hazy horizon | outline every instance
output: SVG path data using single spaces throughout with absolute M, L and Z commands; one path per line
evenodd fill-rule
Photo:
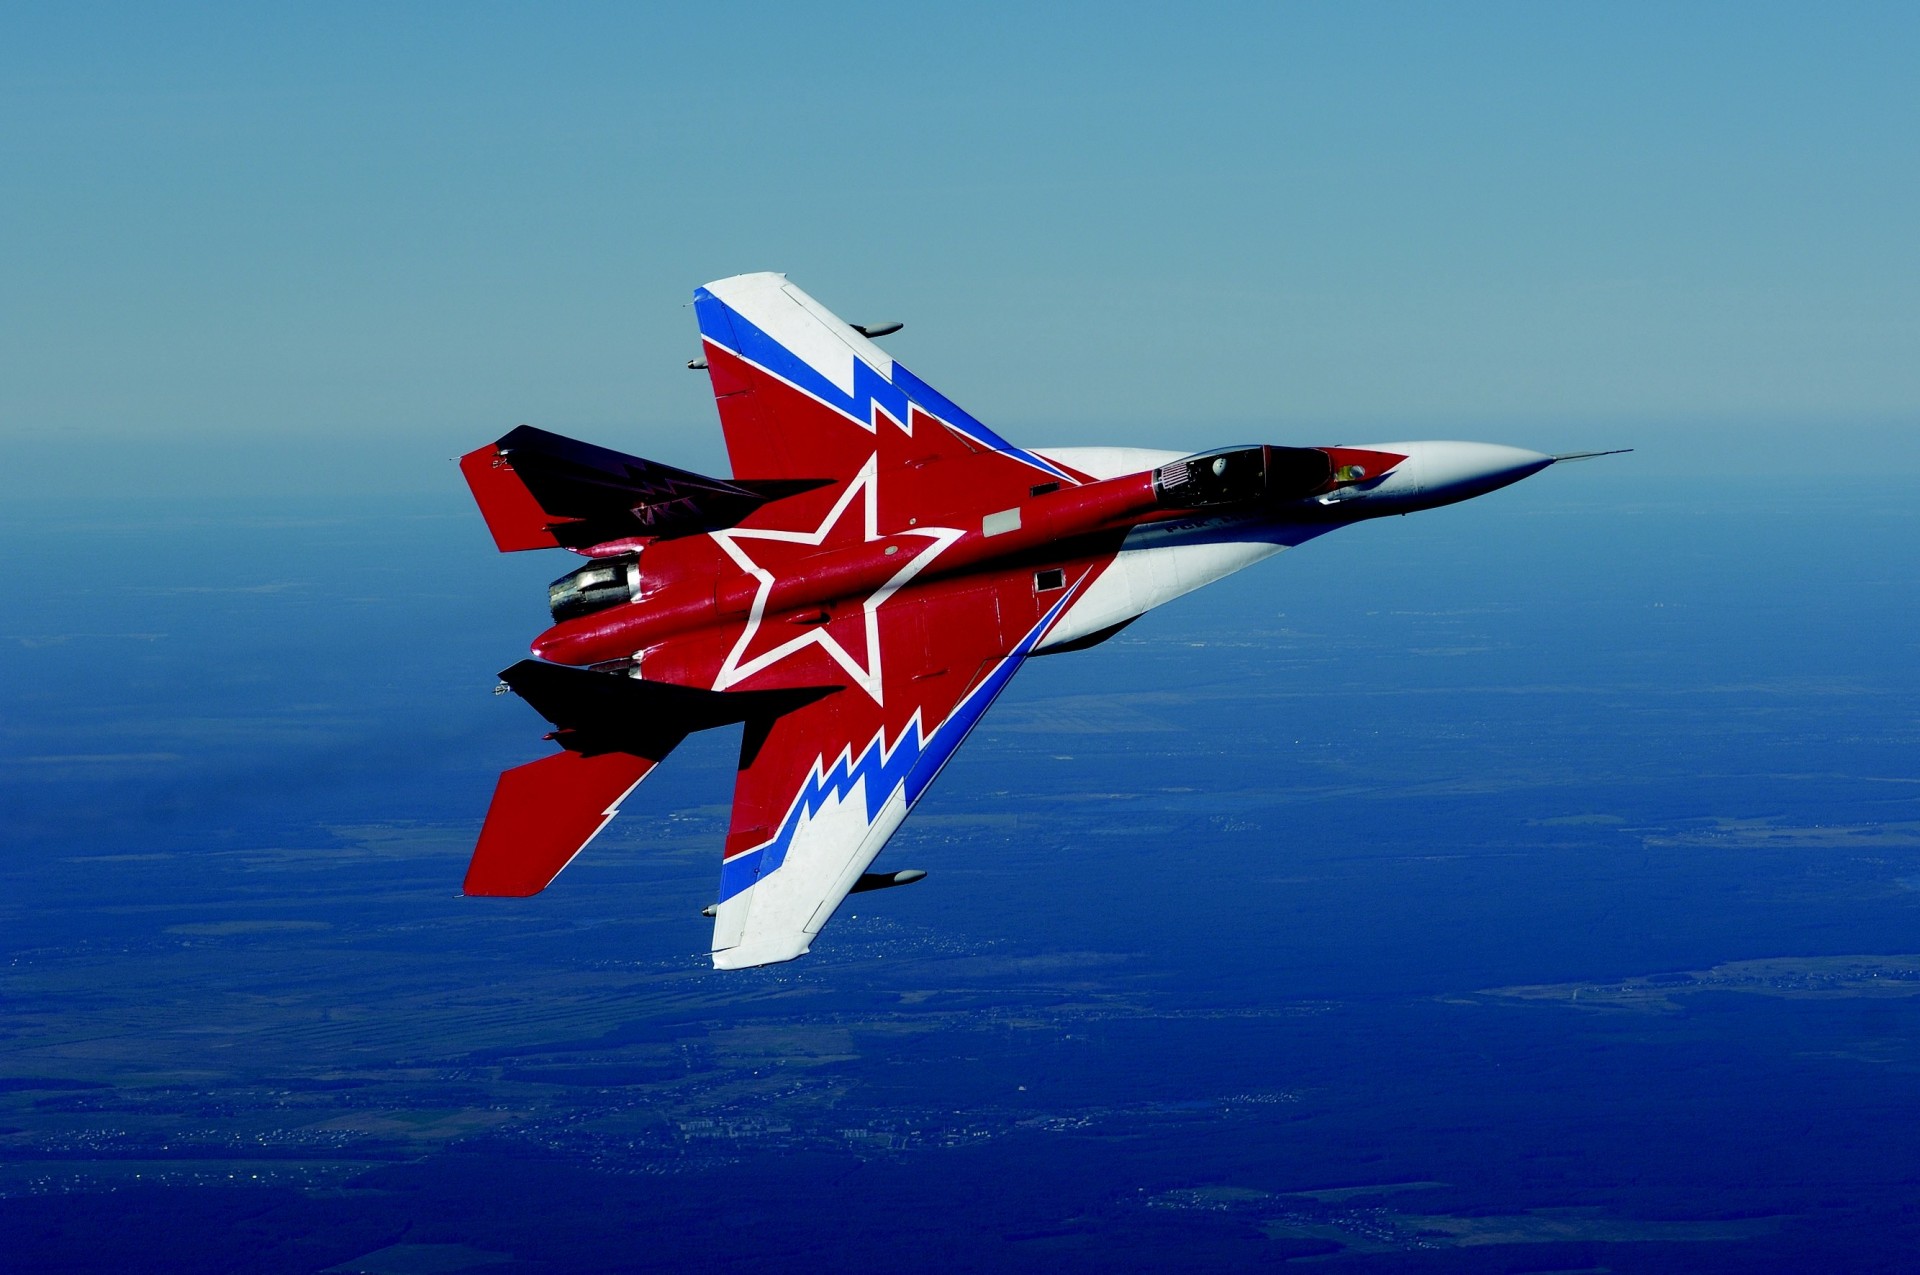
M 1278 421 L 1285 429 L 1496 422 L 1831 420 L 1920 422 L 1920 176 L 1911 160 L 1920 110 L 1909 84 L 1920 13 L 1903 4 L 1622 6 L 1224 5 L 1160 16 L 1074 4 L 1041 7 L 726 6 L 689 10 L 331 7 L 325 10 L 15 6 L 0 17 L 0 236 L 0 439 L 73 428 L 97 437 L 386 435 L 483 441 L 524 420 L 628 437 L 634 451 L 678 450 L 677 432 L 712 424 L 688 301 L 693 287 L 721 274 L 779 269 L 853 321 L 906 320 L 888 349 L 981 417 L 1039 442 L 1138 441 L 1163 424 Z
M 657 1269 L 1034 1272 L 1313 1270 L 1904 1271 L 1920 1242 L 1920 767 L 1920 515 L 1907 490 L 1920 471 L 1920 8 L 1910 5 L 1218 4 L 1143 13 L 1111 5 L 21 6 L 0 10 L 0 595 L 0 1251 L 28 1267 L 405 1275 Z M 710 277 L 778 269 L 850 321 L 906 323 L 885 348 L 977 417 L 1023 446 L 1305 444 L 1459 437 L 1558 451 L 1633 447 L 1448 508 L 1341 529 L 1152 613 L 1095 649 L 1029 661 L 879 861 L 928 879 L 851 901 L 798 963 L 717 973 L 706 952 L 740 731 L 700 732 L 677 749 L 552 888 L 529 900 L 463 898 L 459 886 L 499 771 L 551 752 L 545 720 L 493 681 L 550 621 L 545 586 L 577 557 L 496 551 L 453 460 L 523 422 L 708 473 L 727 467 L 688 297 Z

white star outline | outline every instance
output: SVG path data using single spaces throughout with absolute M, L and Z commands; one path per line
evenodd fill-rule
M 930 543 L 862 602 L 868 661 L 863 667 L 829 633 L 826 626 L 812 627 L 800 635 L 744 663 L 740 663 L 762 622 L 766 604 L 775 576 L 758 565 L 738 542 L 755 539 L 819 546 L 856 497 L 862 498 L 864 542 L 886 539 L 877 533 L 877 454 L 867 461 L 814 531 L 787 531 L 732 528 L 709 533 L 722 550 L 759 583 L 746 623 L 720 671 L 712 689 L 724 690 L 808 646 L 818 644 L 878 704 L 884 704 L 877 609 L 965 532 L 950 528 L 910 528 L 896 534 L 926 536 Z

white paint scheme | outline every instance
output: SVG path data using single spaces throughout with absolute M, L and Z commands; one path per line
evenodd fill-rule
M 1463 441 L 1433 441 L 1416 444 L 1422 503 L 1447 503 L 1468 499 L 1514 483 L 1555 463 L 1552 456 L 1516 447 Z
M 853 394 L 855 358 L 865 362 L 890 381 L 894 362 L 879 346 L 838 318 L 800 288 L 788 282 L 784 274 L 764 272 L 737 276 L 705 284 L 708 291 L 847 393 Z
M 710 947 L 714 955 L 716 967 L 721 953 L 738 947 L 743 941 L 755 885 L 720 902 L 716 907 Z M 804 950 L 792 955 L 802 955 Z
M 1506 486 L 1553 464 L 1552 456 L 1504 445 L 1448 440 L 1353 444 L 1362 449 L 1400 454 L 1408 457 L 1377 483 L 1351 490 L 1370 507 L 1380 508 L 1391 505 L 1423 509 L 1460 501 Z
M 1135 529 L 1125 539 L 1113 563 L 1085 590 L 1036 649 L 1039 653 L 1097 633 L 1279 553 L 1297 537 L 1269 527 L 1272 538 L 1261 537 L 1259 523 L 1243 519 L 1207 518 Z M 1102 480 L 1145 471 L 1197 453 L 1133 447 L 1068 447 L 1037 451 L 1046 459 Z
M 719 906 L 716 914 L 712 958 L 715 969 L 735 969 L 787 961 L 807 953 L 813 939 L 908 814 L 904 792 L 896 789 L 870 827 L 866 817 L 866 778 L 856 780 L 843 798 L 826 801 L 814 815 L 802 817 L 780 867 Z
M 1084 592 L 1036 650 L 1041 652 L 1096 634 L 1346 523 L 1288 523 L 1216 516 L 1136 528 L 1126 537 L 1114 561 Z M 1468 499 L 1513 483 L 1553 463 L 1552 456 L 1517 448 L 1456 440 L 1354 444 L 1362 449 L 1404 455 L 1407 459 L 1375 483 L 1337 490 L 1318 500 L 1321 505 L 1349 505 L 1354 519 L 1390 512 L 1409 512 Z M 1047 458 L 1102 479 L 1139 472 L 1191 454 L 1127 448 L 1085 448 L 1050 450 Z
M 1085 590 L 1036 649 L 1038 653 L 1095 634 L 1270 557 L 1319 530 L 1226 519 L 1206 519 L 1137 529 L 1127 535 L 1113 561 Z
M 1553 463 L 1553 456 L 1503 445 L 1447 440 L 1340 444 L 1366 450 L 1392 453 L 1408 457 L 1378 484 L 1362 492 L 1370 502 L 1401 498 L 1441 496 L 1441 503 L 1468 498 L 1510 484 Z M 1147 470 L 1198 452 L 1125 447 L 1070 447 L 1039 449 L 1034 453 L 1059 465 L 1084 472 L 1099 480 Z
M 1037 448 L 1033 453 L 1057 465 L 1087 474 L 1098 481 L 1148 470 L 1195 453 L 1131 447 L 1102 447 Z

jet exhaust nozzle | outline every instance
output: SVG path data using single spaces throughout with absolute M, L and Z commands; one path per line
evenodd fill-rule
M 621 555 L 595 561 L 553 581 L 548 588 L 550 614 L 557 623 L 631 601 L 639 596 L 640 572 L 638 555 Z

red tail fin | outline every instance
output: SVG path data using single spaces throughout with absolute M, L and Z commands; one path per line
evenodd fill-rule
M 558 546 L 582 550 L 613 541 L 683 535 L 735 525 L 766 503 L 829 484 L 819 479 L 731 480 L 715 479 L 523 425 L 495 442 L 462 456 L 460 466 L 499 549 L 506 552 Z
M 461 456 L 460 467 L 499 550 L 505 552 L 557 547 L 561 544 L 550 528 L 558 520 L 546 512 L 518 476 L 496 442 Z

